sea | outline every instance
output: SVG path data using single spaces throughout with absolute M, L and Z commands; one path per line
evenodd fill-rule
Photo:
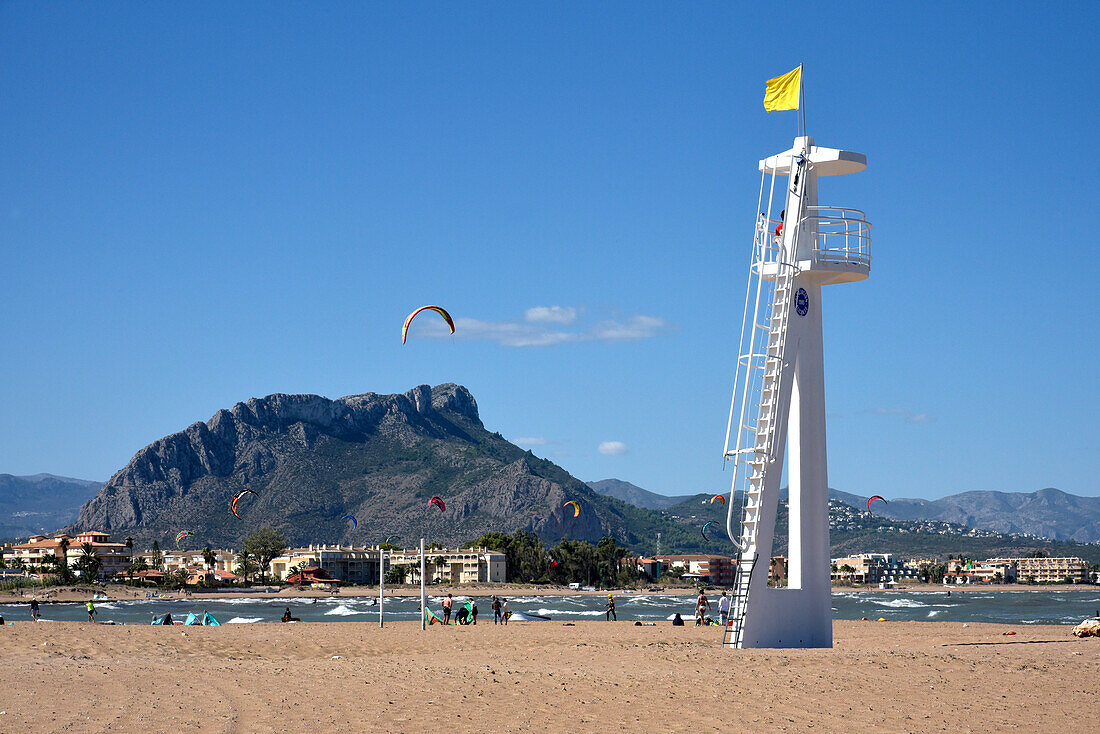
M 960 590 L 943 591 L 835 592 L 833 596 L 833 619 L 846 620 L 872 619 L 1021 624 L 1075 624 L 1100 613 L 1100 587 L 1083 590 L 1026 590 L 1016 591 Z M 286 608 L 304 622 L 378 621 L 379 611 L 378 598 L 336 596 L 313 599 L 258 595 L 229 598 L 197 595 L 180 599 L 148 599 L 96 602 L 98 621 L 125 624 L 149 624 L 153 616 L 171 613 L 173 619 L 182 621 L 190 611 L 200 616 L 206 611 L 224 624 L 244 624 L 279 621 Z M 607 597 L 598 595 L 508 596 L 511 610 L 560 621 L 603 619 Z M 641 593 L 615 594 L 617 615 L 620 621 L 663 621 L 679 612 L 690 624 L 694 614 L 694 597 Z M 387 596 L 384 603 L 385 621 L 419 620 L 419 596 Z M 80 621 L 87 619 L 84 603 L 42 603 L 40 617 L 47 620 Z M 16 603 L 0 603 L 0 613 L 9 622 L 29 619 L 29 599 Z M 492 623 L 490 599 L 478 597 L 479 621 Z M 428 596 L 429 607 L 438 612 L 441 608 L 442 597 Z M 455 608 L 467 598 L 457 596 Z

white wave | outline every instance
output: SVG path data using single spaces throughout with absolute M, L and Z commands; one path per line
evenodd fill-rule
M 346 605 L 342 604 L 324 613 L 326 616 L 330 615 L 345 616 L 365 614 L 369 614 L 369 611 L 359 611 L 352 609 Z
M 121 608 L 117 605 L 109 602 L 103 602 L 95 605 L 95 608 L 98 610 L 102 609 L 111 610 L 117 610 Z
M 235 617 L 227 621 L 228 624 L 244 624 L 255 623 L 263 621 L 263 618 L 259 617 Z
M 923 608 L 928 606 L 928 605 L 908 599 L 898 598 L 885 601 L 870 599 L 871 603 L 881 606 L 893 608 Z
M 606 615 L 604 610 L 573 610 L 571 611 L 559 609 L 545 608 L 540 608 L 533 613 L 543 616 L 560 615 L 600 616 Z
M 284 600 L 267 598 L 251 597 L 240 597 L 238 598 L 226 598 L 228 599 L 216 598 L 212 600 L 220 604 L 232 605 L 245 604 L 280 603 L 290 600 Z M 161 602 L 165 599 L 156 599 L 148 601 L 156 601 Z
M 928 618 L 932 618 L 942 613 L 942 610 L 937 610 L 933 609 L 935 610 L 930 610 L 927 615 Z

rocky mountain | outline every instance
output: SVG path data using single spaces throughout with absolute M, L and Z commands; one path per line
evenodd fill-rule
M 556 465 L 518 447 L 483 426 L 474 397 L 464 387 L 445 383 L 434 388 L 424 385 L 399 395 L 360 394 L 333 400 L 314 395 L 274 395 L 246 401 L 144 447 L 81 510 L 71 530 L 100 529 L 118 536 L 133 536 L 142 546 L 159 539 L 163 547 L 180 530 L 191 530 L 200 545 L 236 547 L 254 529 L 266 525 L 280 530 L 292 544 L 320 543 L 371 544 L 392 535 L 411 546 L 421 538 L 453 545 L 493 531 L 533 530 L 548 544 L 565 537 L 595 541 L 607 534 L 640 553 L 652 550 L 657 532 L 663 532 L 664 546 L 692 550 L 697 544 L 691 533 L 654 512 L 600 495 Z M 232 497 L 245 488 L 258 493 L 240 499 L 240 521 L 227 508 Z M 561 505 L 575 499 L 583 508 L 578 519 Z M 445 513 L 427 504 L 433 494 L 445 499 Z M 359 518 L 358 530 L 341 517 L 347 513 Z
M 35 533 L 50 532 L 75 520 L 81 506 L 92 497 L 102 487 L 104 483 L 41 473 L 27 476 L 14 476 L 10 474 L 0 474 L 0 538 L 25 537 Z
M 665 509 L 691 498 L 692 495 L 667 496 L 646 490 L 631 483 L 617 479 L 611 478 L 586 484 L 600 495 L 613 497 L 641 508 L 654 509 Z

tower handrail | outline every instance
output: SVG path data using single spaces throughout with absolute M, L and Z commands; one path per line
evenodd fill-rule
M 870 248 L 871 240 L 870 231 L 873 225 L 867 221 L 863 211 L 850 207 L 818 205 L 806 206 L 807 214 L 802 217 L 801 224 L 810 224 L 815 234 L 814 246 L 812 252 L 814 261 L 825 263 L 841 263 L 869 267 L 871 260 Z

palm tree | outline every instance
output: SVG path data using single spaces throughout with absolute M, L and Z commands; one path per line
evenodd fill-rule
M 70 541 L 68 537 L 62 537 L 58 542 L 58 566 L 59 576 L 62 582 L 67 582 L 71 577 L 70 567 L 68 562 L 67 553 L 70 546 Z
M 130 581 L 132 583 L 135 574 L 148 569 L 148 565 L 143 557 L 139 556 L 133 560 L 127 569 L 127 573 Z
M 437 556 L 433 559 L 433 565 L 435 568 L 435 577 L 442 579 L 442 569 L 446 562 L 446 559 L 441 555 Z
M 81 545 L 81 554 L 76 565 L 81 571 L 82 580 L 88 582 L 95 581 L 102 563 L 96 554 L 94 546 L 90 542 L 86 542 Z
M 206 564 L 209 569 L 213 570 L 216 564 L 217 556 L 208 545 L 202 552 L 202 555 Z
M 249 582 L 249 578 L 251 574 L 255 573 L 257 567 L 254 561 L 252 554 L 243 549 L 236 555 L 235 564 L 237 570 L 243 578 L 246 584 Z

